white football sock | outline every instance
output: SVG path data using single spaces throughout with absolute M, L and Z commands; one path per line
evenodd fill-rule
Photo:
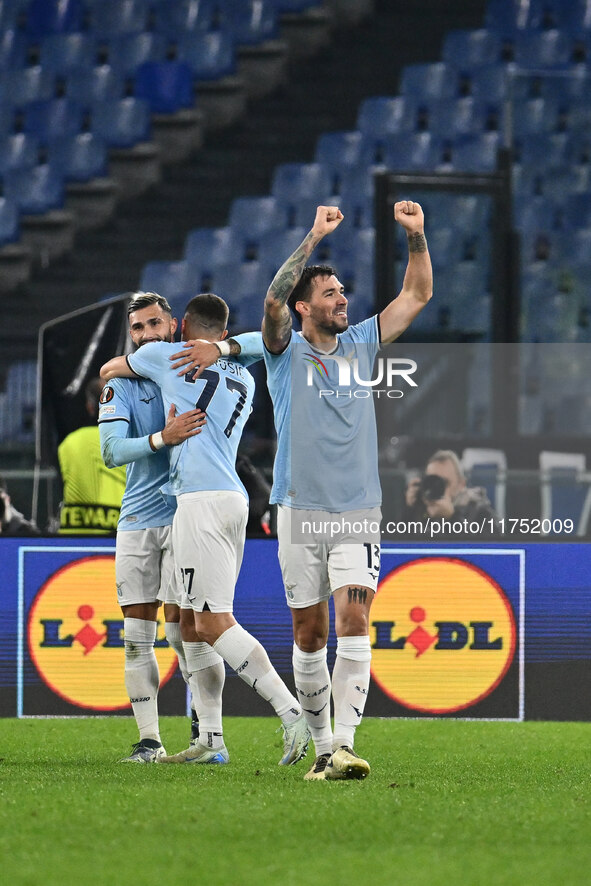
M 194 707 L 199 720 L 199 742 L 209 748 L 218 748 L 224 746 L 222 719 L 222 692 L 225 680 L 225 668 L 223 660 L 217 652 L 205 642 L 192 642 L 182 641 L 188 670 L 189 682 L 193 698 Z
M 214 644 L 214 648 L 247 684 L 272 705 L 275 711 L 285 725 L 289 725 L 301 715 L 301 708 L 273 667 L 263 646 L 239 624 L 235 624 L 224 632 Z
M 293 671 L 297 694 L 310 730 L 314 744 L 316 756 L 332 752 L 332 737 L 330 704 L 331 692 L 331 682 L 327 662 L 327 646 L 316 652 L 304 652 L 294 643 L 293 650 Z
M 159 671 L 154 649 L 158 623 L 154 621 L 125 617 L 124 622 L 125 666 L 125 685 L 131 702 L 134 715 L 139 731 L 140 740 L 147 738 L 160 741 L 157 702 L 159 686 Z
M 179 668 L 184 679 L 187 684 L 189 683 L 187 666 L 181 633 L 180 623 L 176 622 L 165 622 L 165 635 L 169 644 L 174 650 L 178 658 Z
M 338 637 L 337 642 L 337 654 L 332 676 L 332 690 L 334 705 L 334 725 L 333 750 L 345 744 L 353 749 L 355 730 L 361 721 L 369 689 L 370 675 L 371 647 L 369 637 L 365 635 L 353 637 Z

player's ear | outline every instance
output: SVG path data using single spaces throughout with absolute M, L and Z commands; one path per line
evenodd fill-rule
M 220 338 L 220 340 L 224 340 L 228 335 L 228 331 L 226 328 L 221 335 Z
M 309 313 L 309 307 L 308 302 L 302 301 L 300 300 L 295 303 L 294 307 L 296 311 L 301 317 Z
M 178 322 L 177 318 L 172 318 L 171 323 L 171 332 L 173 337 L 176 332 L 178 327 Z

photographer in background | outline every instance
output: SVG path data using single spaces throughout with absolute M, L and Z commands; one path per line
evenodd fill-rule
M 497 516 L 483 487 L 468 487 L 459 458 L 453 450 L 439 450 L 430 457 L 423 476 L 414 478 L 405 490 L 408 519 L 442 521 L 464 521 L 480 523 L 483 527 L 482 535 L 492 535 L 501 534 Z
M 41 532 L 33 522 L 26 520 L 22 513 L 16 510 L 12 504 L 5 480 L 0 475 L 0 536 L 13 537 L 23 537 L 40 536 Z

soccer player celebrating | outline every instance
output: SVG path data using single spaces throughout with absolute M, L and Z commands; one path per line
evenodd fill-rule
M 160 387 L 166 410 L 174 403 L 186 409 L 197 408 L 206 413 L 207 421 L 199 435 L 193 435 L 172 451 L 169 483 L 165 489 L 177 497 L 172 535 L 175 560 L 184 587 L 182 609 L 193 609 L 197 636 L 225 660 L 247 684 L 272 705 L 283 725 L 284 748 L 280 766 L 296 763 L 306 752 L 310 733 L 300 705 L 275 671 L 263 646 L 236 621 L 232 613 L 234 590 L 242 559 L 248 508 L 246 491 L 235 470 L 238 443 L 251 408 L 255 382 L 246 368 L 228 356 L 229 347 L 224 348 L 228 315 L 228 305 L 215 294 L 196 295 L 188 304 L 182 323 L 182 339 L 202 339 L 219 344 L 220 360 L 198 376 L 193 370 L 180 376 L 171 371 L 171 359 L 179 346 L 162 342 L 148 343 L 133 354 L 110 361 L 100 371 L 106 380 L 116 376 L 149 378 Z M 214 755 L 220 762 L 229 760 L 223 738 L 221 710 L 218 704 L 211 705 L 208 693 L 201 692 L 193 673 L 196 664 L 187 657 L 190 684 L 200 725 L 199 742 L 174 756 L 160 758 L 160 762 L 211 762 Z
M 293 664 L 295 683 L 314 742 L 317 757 L 305 779 L 365 778 L 371 767 L 353 751 L 355 730 L 361 720 L 370 683 L 369 614 L 379 575 L 381 496 L 377 459 L 377 437 L 372 397 L 357 398 L 342 388 L 341 366 L 354 364 L 359 378 L 370 379 L 375 356 L 381 344 L 392 342 L 407 328 L 432 295 L 432 270 L 423 229 L 424 219 L 420 204 L 403 200 L 394 206 L 394 218 L 406 231 L 410 255 L 401 291 L 380 314 L 350 327 L 347 318 L 347 299 L 333 267 L 305 265 L 316 245 L 342 223 L 343 215 L 337 207 L 318 206 L 312 230 L 278 271 L 269 288 L 264 303 L 263 335 L 269 389 L 273 403 L 278 442 L 271 502 L 278 505 L 279 558 L 294 631 Z M 318 526 L 326 515 L 339 518 L 343 528 L 336 539 L 307 536 L 305 526 Z M 337 649 L 332 679 L 326 663 L 330 596 L 334 602 Z M 301 334 L 293 331 L 290 307 L 301 317 Z M 334 707 L 334 729 L 331 729 L 330 703 L 331 684 Z M 363 525 L 368 531 L 350 534 L 351 525 Z
M 166 638 L 177 654 L 183 678 L 189 682 L 180 628 L 180 594 L 175 580 L 171 536 L 172 522 L 176 505 L 172 497 L 164 498 L 159 489 L 168 479 L 169 462 L 167 446 L 173 446 L 200 432 L 206 416 L 199 410 L 193 409 L 177 417 L 171 405 L 166 425 L 160 389 L 148 379 L 116 379 L 105 386 L 101 393 L 98 417 L 102 457 L 108 467 L 128 465 L 117 533 L 115 565 L 118 601 L 124 615 L 125 682 L 139 732 L 139 740 L 121 762 L 150 763 L 166 753 L 160 738 L 157 700 L 159 687 L 159 672 L 154 650 L 159 605 L 164 602 Z M 129 333 L 136 349 L 154 341 L 172 342 L 178 324 L 166 299 L 154 293 L 138 293 L 128 305 Z M 219 705 L 225 674 L 222 659 L 218 658 L 201 677 L 219 687 Z M 193 740 L 198 738 L 198 725 L 194 716 L 192 726 Z M 198 643 L 189 623 L 186 639 Z

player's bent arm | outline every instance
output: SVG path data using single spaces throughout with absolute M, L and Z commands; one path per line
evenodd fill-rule
M 193 378 L 198 378 L 205 369 L 215 363 L 219 358 L 228 356 L 238 358 L 243 365 L 247 365 L 263 358 L 262 336 L 260 332 L 245 333 L 216 342 L 212 342 L 205 340 L 191 340 L 183 343 L 184 350 L 171 355 L 172 369 L 182 369 L 178 374 L 182 375 L 191 370 L 196 370 Z
M 101 367 L 100 376 L 105 382 L 117 377 L 134 378 L 140 377 L 131 368 L 128 363 L 126 356 L 118 356 L 110 360 Z
M 432 297 L 433 287 L 433 278 L 431 261 L 423 228 L 423 217 L 419 205 L 410 203 L 414 207 L 418 207 L 414 214 L 401 216 L 407 233 L 409 257 L 402 288 L 399 294 L 380 314 L 380 330 L 382 343 L 392 342 L 404 332 Z M 402 220 L 397 214 L 397 220 Z
M 174 403 L 170 408 L 166 424 L 161 431 L 135 438 L 127 437 L 129 425 L 126 419 L 116 419 L 99 421 L 99 429 L 102 458 L 108 468 L 125 465 L 138 459 L 152 454 L 165 446 L 176 445 L 201 432 L 202 427 L 206 422 L 205 414 L 200 410 L 191 410 L 176 416 Z
M 318 206 L 313 226 L 302 242 L 280 268 L 270 285 L 265 298 L 262 330 L 264 344 L 270 352 L 278 354 L 285 350 L 291 338 L 292 322 L 290 310 L 287 304 L 288 298 L 299 281 L 307 261 L 317 244 L 337 227 L 344 218 L 338 207 Z
M 127 420 L 121 420 L 103 421 L 99 423 L 99 428 L 101 452 L 105 465 L 109 468 L 125 465 L 152 453 L 148 435 L 138 438 L 127 438 L 129 425 Z

